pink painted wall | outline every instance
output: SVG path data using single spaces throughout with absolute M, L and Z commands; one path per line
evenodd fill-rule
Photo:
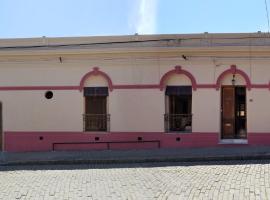
M 121 143 L 110 143 L 110 149 L 150 149 L 159 148 L 157 142 L 147 142 L 149 143 L 138 142 L 138 137 L 142 137 L 142 141 L 160 141 L 160 148 L 171 148 L 194 147 L 207 147 L 216 146 L 218 143 L 218 133 L 187 133 L 183 134 L 165 133 L 158 132 L 154 133 L 142 133 L 138 132 L 124 133 L 96 133 L 68 132 L 5 132 L 5 143 L 4 150 L 10 152 L 44 151 L 53 151 L 53 143 L 69 143 L 67 144 L 58 144 L 54 145 L 55 150 L 101 150 L 108 149 L 107 144 L 101 142 L 123 142 Z M 88 142 L 97 142 L 97 144 L 85 144 Z M 84 144 L 75 144 L 80 142 Z M 176 140 L 180 137 L 180 141 Z M 133 141 L 135 143 L 127 143 Z M 96 140 L 98 136 L 98 142 Z
M 59 143 L 54 145 L 54 150 L 58 151 L 65 150 L 105 150 L 109 149 L 116 150 L 141 149 L 173 148 L 205 147 L 220 147 L 225 146 L 230 147 L 231 145 L 219 144 L 219 133 L 187 133 L 183 134 L 171 133 L 164 133 L 158 132 L 154 133 L 130 132 L 98 133 L 67 132 L 66 132 L 5 132 L 4 144 L 4 150 L 10 152 L 48 151 L 53 151 L 53 143 Z M 248 145 L 253 146 L 266 145 L 270 145 L 270 133 L 248 133 Z M 138 142 L 138 137 L 141 137 L 142 141 L 151 141 L 149 142 Z M 180 141 L 176 140 L 180 137 Z M 160 140 L 160 144 L 156 142 Z M 243 147 L 247 145 L 239 145 Z M 109 144 L 105 142 L 112 142 Z
M 257 145 L 255 146 L 262 145 L 270 145 L 270 133 L 249 133 L 248 136 L 248 141 L 250 145 Z

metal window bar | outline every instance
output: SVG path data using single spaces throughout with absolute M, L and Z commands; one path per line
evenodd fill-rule
M 164 115 L 165 131 L 168 132 L 191 132 L 192 130 L 192 114 L 166 114 Z
M 110 115 L 108 114 L 84 114 L 83 117 L 84 131 L 109 131 L 110 129 Z

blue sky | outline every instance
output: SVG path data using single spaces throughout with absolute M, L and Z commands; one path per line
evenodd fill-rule
M 45 36 L 49 37 L 72 36 L 114 35 L 124 35 L 137 33 L 142 34 L 159 34 L 182 33 L 198 33 L 207 32 L 211 33 L 224 32 L 247 32 L 268 31 L 266 13 L 264 0 L 0 0 L 0 38 L 5 38 L 38 37 Z M 268 0 L 268 6 L 270 9 L 270 0 Z

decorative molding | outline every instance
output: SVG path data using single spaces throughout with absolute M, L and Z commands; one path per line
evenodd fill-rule
M 247 89 L 250 90 L 251 90 L 252 85 L 249 77 L 245 72 L 239 69 L 237 69 L 236 65 L 231 65 L 230 69 L 228 69 L 221 73 L 217 79 L 216 84 L 216 90 L 219 90 L 221 86 L 221 82 L 224 77 L 229 74 L 238 74 L 242 76 L 245 80 Z
M 169 71 L 163 75 L 160 81 L 159 86 L 159 87 L 161 91 L 163 90 L 165 86 L 165 82 L 168 78 L 169 77 L 176 74 L 182 74 L 186 76 L 190 79 L 193 90 L 196 90 L 197 89 L 197 85 L 196 80 L 193 75 L 189 72 L 185 70 L 183 70 L 181 66 L 175 66 L 175 69 L 170 71 Z
M 151 84 L 144 84 L 140 85 L 114 85 L 113 88 L 116 89 L 159 89 L 160 87 L 159 85 Z
M 197 88 L 203 89 L 207 89 L 216 88 L 216 84 L 197 84 Z
M 129 134 L 133 135 L 144 134 L 150 134 L 159 135 L 157 134 L 166 135 L 174 135 L 179 136 L 179 133 L 175 132 L 154 131 L 139 131 L 133 132 L 135 131 L 119 131 L 105 132 L 93 131 L 89 132 L 81 131 L 42 131 L 38 130 L 26 131 L 19 131 L 7 130 L 3 132 L 5 133 L 3 134 L 15 134 L 13 133 L 20 134 L 29 134 L 33 135 L 48 134 L 83 134 L 90 137 L 93 136 L 97 135 L 101 136 L 103 135 L 105 136 L 111 134 Z M 197 134 L 219 134 L 219 132 L 202 132 L 197 131 L 199 132 L 193 132 L 185 133 L 182 135 Z
M 0 91 L 6 91 L 19 90 L 17 91 L 22 90 L 79 90 L 79 86 L 1 86 L 0 89 Z
M 169 71 L 164 74 L 160 80 L 160 84 L 145 84 L 123 85 L 113 85 L 111 78 L 104 71 L 100 71 L 98 67 L 94 67 L 93 70 L 85 74 L 81 79 L 79 85 L 75 86 L 68 85 L 64 86 L 0 86 L 0 91 L 11 91 L 30 90 L 28 91 L 35 90 L 77 90 L 82 91 L 84 86 L 85 81 L 92 76 L 101 76 L 105 78 L 108 83 L 109 90 L 113 92 L 113 89 L 157 89 L 164 90 L 166 80 L 171 76 L 177 74 L 182 74 L 186 76 L 190 79 L 193 90 L 202 89 L 213 89 L 220 90 L 222 80 L 226 75 L 231 74 L 238 74 L 242 76 L 245 80 L 247 89 L 251 91 L 251 88 L 258 89 L 266 89 L 270 90 L 270 81 L 266 84 L 252 84 L 248 75 L 244 71 L 237 69 L 236 65 L 231 65 L 230 69 L 228 69 L 221 73 L 217 79 L 216 83 L 204 84 L 197 84 L 195 77 L 189 72 L 185 70 L 180 66 L 175 66 L 175 69 Z
M 111 92 L 113 89 L 113 85 L 112 81 L 108 75 L 102 71 L 100 71 L 98 67 L 94 67 L 93 70 L 84 75 L 81 80 L 79 86 L 79 90 L 82 91 L 84 86 L 85 81 L 91 76 L 101 76 L 105 78 L 107 80 L 109 89 Z

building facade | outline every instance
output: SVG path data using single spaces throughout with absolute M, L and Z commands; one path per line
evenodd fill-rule
M 0 87 L 1 135 L 0 146 L 3 151 L 14 152 L 37 151 L 68 150 L 138 149 L 161 148 L 207 147 L 241 145 L 270 145 L 270 108 L 268 104 L 270 100 L 270 37 L 265 33 L 236 34 L 206 34 L 171 35 L 125 36 L 61 38 L 0 39 Z

